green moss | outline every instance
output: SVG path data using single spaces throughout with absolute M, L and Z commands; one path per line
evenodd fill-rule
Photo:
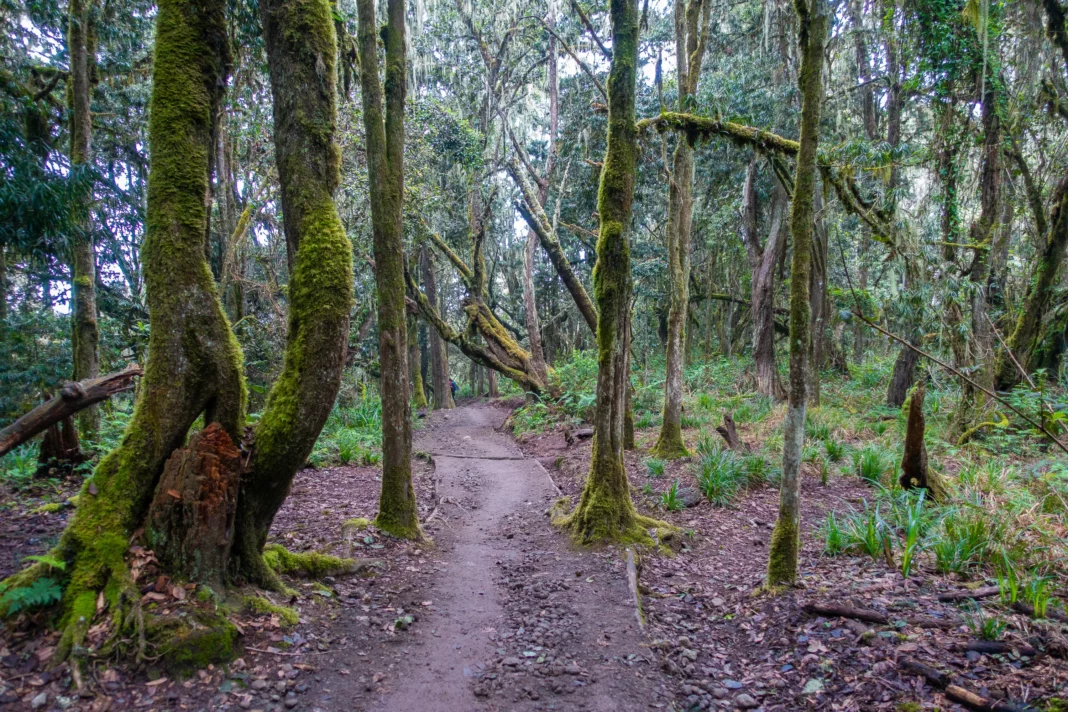
M 288 626 L 293 626 L 299 624 L 299 615 L 295 609 L 275 604 L 263 596 L 247 596 L 244 600 L 245 607 L 250 611 L 257 614 L 266 615 L 277 615 L 282 622 Z
M 796 522 L 779 517 L 776 523 L 772 534 L 767 572 L 767 588 L 772 591 L 785 585 L 791 585 L 796 581 L 799 547 L 800 549 L 799 530 Z
M 351 572 L 356 564 L 352 559 L 346 559 L 317 552 L 295 553 L 289 551 L 280 544 L 272 544 L 265 548 L 263 555 L 263 562 L 276 573 L 311 578 L 320 578 L 324 576 Z
M 236 627 L 220 613 L 214 613 L 198 610 L 189 612 L 183 616 L 147 616 L 145 620 L 145 639 L 151 648 L 151 652 L 172 675 L 179 677 L 188 675 L 209 665 L 229 662 L 237 657 L 238 651 L 236 645 L 239 633 Z
M 48 503 L 36 508 L 29 513 L 31 514 L 55 513 L 62 510 L 67 505 L 64 503 L 52 502 L 54 503 Z
M 664 417 L 658 439 L 650 451 L 650 455 L 663 459 L 672 460 L 690 456 L 690 452 L 686 447 L 682 434 L 681 427 L 678 422 L 669 423 L 668 419 Z
M 1051 698 L 1045 702 L 1044 712 L 1068 712 L 1068 701 L 1061 698 Z
M 899 703 L 896 709 L 899 712 L 922 712 L 922 706 L 919 702 L 909 702 L 903 702 Z
M 347 530 L 360 531 L 367 529 L 371 525 L 371 521 L 365 518 L 359 517 L 361 518 L 355 518 L 345 521 L 342 527 L 343 532 Z

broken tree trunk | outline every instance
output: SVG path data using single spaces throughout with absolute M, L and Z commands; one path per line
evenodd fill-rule
M 233 528 L 242 464 L 241 454 L 224 429 L 217 423 L 212 423 L 207 428 L 193 436 L 187 448 L 176 450 L 167 462 L 149 510 L 146 523 L 147 541 L 162 564 L 173 574 L 191 581 L 220 584 L 226 580 L 226 571 L 233 539 Z
M 924 435 L 925 431 L 925 420 L 923 414 L 923 404 L 925 396 L 925 385 L 921 382 L 913 391 L 910 401 L 904 452 L 901 468 L 900 484 L 905 489 L 923 488 L 927 490 L 931 498 L 938 502 L 944 501 L 945 488 L 940 475 L 929 467 Z
M 141 376 L 143 372 L 140 366 L 132 365 L 123 370 L 98 378 L 64 384 L 58 395 L 32 410 L 7 427 L 0 431 L 0 457 L 57 423 L 87 407 L 105 400 L 113 395 L 131 388 L 135 377 Z
M 738 435 L 735 421 L 730 413 L 724 413 L 723 426 L 717 426 L 716 430 L 723 438 L 726 442 L 730 450 L 738 452 L 745 452 L 747 448 Z

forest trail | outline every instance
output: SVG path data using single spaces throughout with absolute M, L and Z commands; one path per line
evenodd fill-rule
M 428 601 L 432 605 L 397 643 L 384 643 L 378 663 L 393 657 L 393 664 L 372 697 L 350 675 L 328 676 L 321 683 L 332 694 L 319 700 L 320 709 L 352 710 L 355 699 L 356 709 L 381 711 L 426 710 L 434 711 L 540 709 L 644 710 L 668 693 L 638 624 L 626 585 L 619 551 L 590 552 L 573 550 L 564 534 L 551 528 L 544 512 L 558 493 L 547 473 L 534 459 L 526 459 L 510 437 L 498 431 L 506 414 L 493 407 L 475 405 L 432 414 L 425 429 L 417 432 L 415 450 L 430 453 L 435 463 L 442 526 L 431 554 L 437 572 L 420 582 L 408 598 Z M 351 645 L 337 650 L 330 667 L 339 669 L 358 668 L 379 654 Z

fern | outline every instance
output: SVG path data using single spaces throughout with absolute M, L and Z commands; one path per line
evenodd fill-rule
M 16 588 L 9 590 L 0 597 L 0 608 L 7 608 L 7 616 L 12 616 L 21 611 L 26 610 L 45 607 L 56 603 L 61 599 L 63 591 L 60 583 L 50 578 L 39 578 L 29 586 Z
M 31 555 L 24 557 L 24 561 L 29 561 L 42 563 L 50 567 L 61 571 L 65 571 L 66 562 L 44 555 Z

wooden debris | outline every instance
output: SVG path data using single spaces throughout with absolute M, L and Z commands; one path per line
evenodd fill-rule
M 748 450 L 745 445 L 738 435 L 735 421 L 730 413 L 724 413 L 723 426 L 717 426 L 716 430 L 723 438 L 726 442 L 729 449 L 738 452 L 744 452 Z
M 999 594 L 1000 590 L 998 586 L 991 586 L 974 589 L 968 589 L 941 594 L 936 598 L 941 602 L 951 602 L 970 599 L 975 600 L 991 597 Z
M 827 604 L 811 602 L 804 604 L 803 608 L 806 612 L 817 615 L 832 617 L 850 618 L 883 625 L 889 625 L 892 620 L 903 620 L 907 623 L 921 628 L 954 628 L 962 623 L 957 619 L 944 619 L 925 616 L 893 616 L 876 610 L 859 608 L 846 605 Z
M 1030 645 L 1000 641 L 992 641 L 978 640 L 967 643 L 964 647 L 965 651 L 971 651 L 986 654 L 1009 654 L 1014 652 L 1020 655 L 1025 656 L 1033 657 L 1039 654 L 1039 651 Z
M 940 475 L 929 467 L 924 435 L 925 431 L 925 422 L 923 412 L 923 406 L 925 395 L 925 386 L 922 382 L 914 388 L 910 397 L 907 427 L 899 482 L 904 489 L 926 489 L 930 498 L 938 502 L 944 501 L 945 489 Z
M 576 441 L 580 441 L 588 439 L 592 437 L 594 433 L 593 428 L 585 428 L 574 431 L 566 430 L 564 432 L 565 440 L 569 446 L 574 444 Z

